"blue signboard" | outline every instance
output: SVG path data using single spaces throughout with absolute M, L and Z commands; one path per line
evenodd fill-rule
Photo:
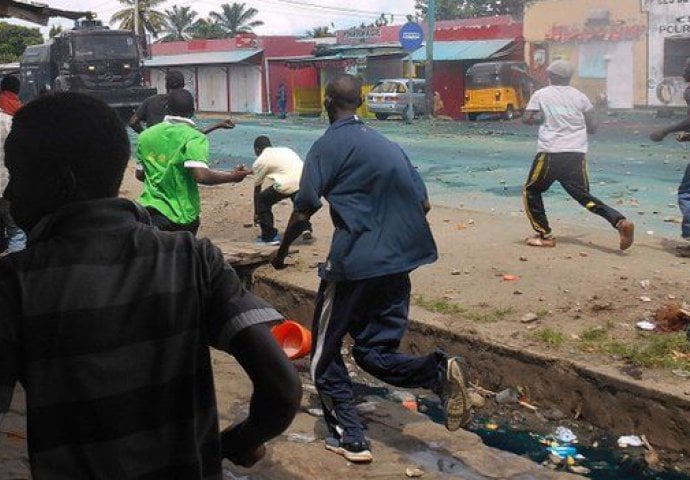
M 417 22 L 409 22 L 401 27 L 399 34 L 399 40 L 401 45 L 404 50 L 410 52 L 416 50 L 421 47 L 424 40 L 424 33 L 422 28 Z

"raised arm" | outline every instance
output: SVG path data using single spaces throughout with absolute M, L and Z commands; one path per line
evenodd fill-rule
M 236 124 L 229 118 L 226 119 L 211 126 L 201 131 L 206 135 L 211 133 L 216 130 L 221 129 L 231 129 L 235 128 Z
M 229 183 L 238 183 L 243 181 L 246 177 L 252 173 L 251 170 L 244 169 L 244 166 L 229 172 L 218 171 L 205 167 L 188 167 L 197 183 L 204 185 L 215 185 Z

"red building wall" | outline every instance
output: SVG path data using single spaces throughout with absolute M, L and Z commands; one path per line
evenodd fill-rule
M 291 69 L 287 67 L 284 60 L 271 60 L 269 63 L 269 79 L 271 102 L 271 112 L 278 114 L 277 95 L 280 83 L 285 83 L 287 90 L 287 112 L 294 112 L 293 94 L 293 90 L 297 88 L 319 87 L 319 78 L 317 69 L 313 67 L 309 68 Z
M 463 116 L 461 109 L 464 103 L 465 76 L 464 74 L 465 70 L 462 62 L 434 62 L 434 77 L 433 81 L 434 91 L 439 93 L 444 104 L 444 110 L 439 114 L 449 116 L 455 119 L 461 119 Z

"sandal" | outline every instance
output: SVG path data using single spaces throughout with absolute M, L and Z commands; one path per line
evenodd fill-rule
M 556 246 L 555 238 L 551 237 L 545 238 L 540 235 L 536 235 L 526 239 L 526 245 L 534 247 L 541 247 L 552 248 Z

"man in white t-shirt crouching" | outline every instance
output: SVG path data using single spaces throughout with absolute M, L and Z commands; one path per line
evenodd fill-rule
M 273 205 L 287 198 L 293 199 L 298 191 L 303 167 L 303 162 L 297 153 L 286 147 L 273 147 L 269 138 L 265 136 L 260 136 L 255 139 L 254 146 L 255 153 L 258 157 L 252 168 L 255 178 L 254 202 L 255 212 L 254 221 L 261 227 L 261 234 L 256 240 L 256 245 L 268 245 L 275 246 L 280 244 L 281 238 L 274 224 Z M 302 234 L 303 239 L 308 240 L 312 239 L 311 224 L 309 229 Z M 262 189 L 264 183 L 268 184 L 267 188 Z
M 620 233 L 620 250 L 626 250 L 632 246 L 634 239 L 634 225 L 619 212 L 605 204 L 590 194 L 586 155 L 588 150 L 588 133 L 595 134 L 598 126 L 595 109 L 586 95 L 569 85 L 575 68 L 569 61 L 557 60 L 548 67 L 550 85 L 535 92 L 526 109 L 523 122 L 530 125 L 540 124 L 538 140 L 538 152 L 523 191 L 525 209 L 536 235 L 526 240 L 528 245 L 538 247 L 555 247 L 555 241 L 546 215 L 542 195 L 556 181 L 560 182 L 566 192 L 588 210 L 606 219 Z

